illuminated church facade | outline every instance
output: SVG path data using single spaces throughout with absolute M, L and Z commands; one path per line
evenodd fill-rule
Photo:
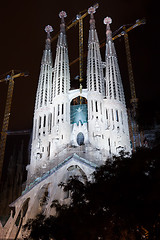
M 36 98 L 34 117 L 31 159 L 28 169 L 29 175 L 28 180 L 39 177 L 43 168 L 46 173 L 46 169 L 50 170 L 50 166 L 56 157 L 63 152 L 64 156 L 72 151 L 76 153 L 82 149 L 86 153 L 88 161 L 95 161 L 91 155 L 100 152 L 98 159 L 101 163 L 109 156 L 118 154 L 120 150 L 130 151 L 130 145 L 128 125 L 128 121 L 123 88 L 114 44 L 112 40 L 112 33 L 110 29 L 111 18 L 108 17 L 103 20 L 106 25 L 106 49 L 105 62 L 102 62 L 100 51 L 99 42 L 95 25 L 94 15 L 95 9 L 90 7 L 89 11 L 90 15 L 90 26 L 88 44 L 87 75 L 87 89 L 80 89 L 70 90 L 70 77 L 68 51 L 66 39 L 65 26 L 64 18 L 67 16 L 63 10 L 60 14 L 61 21 L 60 30 L 57 46 L 54 67 L 52 61 L 50 41 L 50 33 L 52 29 L 51 25 L 46 27 L 47 34 L 46 45 L 42 59 L 41 68 Z
M 58 185 L 61 182 L 65 182 L 71 176 L 77 176 L 83 181 L 91 178 L 91 175 L 96 168 L 104 163 L 110 157 L 114 155 L 118 155 L 120 151 L 131 152 L 128 124 L 128 119 L 122 82 L 116 53 L 112 37 L 112 33 L 110 27 L 112 20 L 108 16 L 103 20 L 106 25 L 106 46 L 105 61 L 103 62 L 101 58 L 100 48 L 94 18 L 95 8 L 91 7 L 88 11 L 90 15 L 90 25 L 88 43 L 87 72 L 87 89 L 82 88 L 70 90 L 70 77 L 69 62 L 64 19 L 66 15 L 65 11 L 60 12 L 59 17 L 61 18 L 60 31 L 57 44 L 55 62 L 53 67 L 51 48 L 51 40 L 50 33 L 54 30 L 48 25 L 45 29 L 47 36 L 46 43 L 42 58 L 40 73 L 36 97 L 33 124 L 33 132 L 31 150 L 31 159 L 30 163 L 27 167 L 28 174 L 26 188 L 20 197 L 10 205 L 12 212 L 10 217 L 3 229 L 3 238 L 5 239 L 22 236 L 21 228 L 28 218 L 33 218 L 37 214 L 42 212 L 48 215 L 53 214 L 53 210 L 50 206 L 53 200 L 57 199 L 61 202 L 65 202 L 68 197 Z M 46 202 L 43 201 L 45 195 Z

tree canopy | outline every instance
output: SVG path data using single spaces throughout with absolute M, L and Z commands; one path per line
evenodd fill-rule
M 93 240 L 100 239 L 107 240 L 126 239 L 130 240 L 139 239 L 160 239 L 160 153 L 159 148 L 156 149 L 140 149 L 131 156 L 129 156 L 123 153 L 118 157 L 114 157 L 107 160 L 105 164 L 96 169 L 93 175 L 92 181 L 81 182 L 77 177 L 70 178 L 67 184 L 62 183 L 60 184 L 63 189 L 70 192 L 70 204 L 66 205 L 60 205 L 58 201 L 53 201 L 51 207 L 55 207 L 57 212 L 57 216 L 51 216 L 47 218 L 43 215 L 38 215 L 36 219 L 30 219 L 24 227 L 31 230 L 30 235 L 30 239 L 42 239 L 71 240 Z

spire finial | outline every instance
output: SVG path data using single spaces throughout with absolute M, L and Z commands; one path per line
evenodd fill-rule
M 63 32 L 64 34 L 65 30 L 65 23 L 64 18 L 68 17 L 67 16 L 66 12 L 65 11 L 61 11 L 59 14 L 59 16 L 61 19 L 60 32 Z
M 96 12 L 96 8 L 94 7 L 90 7 L 88 10 L 88 12 L 91 16 L 92 15 Z
M 96 12 L 96 10 L 99 6 L 99 4 L 97 3 L 93 6 L 92 6 L 88 9 L 88 13 L 92 15 Z
M 45 31 L 47 34 L 46 44 L 45 48 L 46 50 L 50 50 L 51 48 L 51 39 L 50 32 L 54 31 L 53 30 L 52 26 L 48 25 L 45 27 Z
M 88 14 L 90 14 L 90 28 L 93 29 L 95 28 L 95 22 L 94 15 L 93 14 L 97 11 L 95 10 L 99 7 L 96 5 L 95 6 L 91 6 L 88 10 Z
M 64 22 L 64 18 L 68 17 L 67 16 L 66 12 L 65 11 L 61 11 L 59 14 L 59 16 L 62 20 L 60 21 Z
M 109 17 L 104 18 L 104 21 L 103 21 L 106 26 L 106 34 L 108 41 L 110 39 L 111 41 L 112 37 L 112 32 L 110 28 L 110 24 L 112 23 L 112 19 Z
M 50 36 L 50 32 L 54 31 L 53 30 L 52 26 L 48 25 L 45 27 L 45 32 L 47 32 L 47 38 L 51 37 Z
M 110 25 L 112 23 L 112 19 L 110 17 L 106 17 L 105 19 L 104 17 L 104 24 L 106 25 Z

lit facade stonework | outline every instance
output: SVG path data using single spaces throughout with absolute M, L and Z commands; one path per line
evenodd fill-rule
M 53 29 L 49 26 L 46 27 L 47 36 L 45 49 L 43 54 L 36 98 L 33 125 L 33 132 L 30 165 L 27 166 L 28 174 L 26 188 L 19 199 L 10 205 L 12 213 L 8 221 L 2 230 L 4 239 L 14 238 L 16 234 L 20 238 L 22 235 L 21 226 L 26 222 L 28 218 L 33 218 L 38 213 L 43 212 L 47 215 L 54 214 L 50 206 L 53 200 L 57 199 L 61 202 L 67 201 L 68 197 L 57 184 L 64 182 L 71 176 L 77 175 L 83 181 L 91 176 L 96 167 L 104 163 L 109 156 L 118 155 L 121 150 L 131 152 L 128 125 L 128 120 L 122 83 L 115 49 L 110 28 L 111 18 L 105 18 L 104 22 L 106 25 L 106 47 L 105 62 L 102 61 L 100 51 L 99 42 L 96 29 L 94 15 L 95 9 L 91 7 L 88 11 L 90 15 L 90 26 L 88 44 L 87 73 L 87 89 L 80 89 L 70 90 L 70 79 L 68 49 L 66 40 L 65 21 L 66 14 L 63 10 L 59 15 L 61 19 L 60 32 L 57 45 L 54 67 L 52 62 L 51 43 L 50 33 Z M 42 202 L 45 195 L 46 202 Z

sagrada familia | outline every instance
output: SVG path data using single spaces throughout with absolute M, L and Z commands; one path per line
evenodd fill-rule
M 34 218 L 38 213 L 43 213 L 47 216 L 54 214 L 52 208 L 50 208 L 52 201 L 57 199 L 62 203 L 67 202 L 69 195 L 64 192 L 59 186 L 59 182 L 66 182 L 72 176 L 78 176 L 80 180 L 91 179 L 91 175 L 97 167 L 103 164 L 109 157 L 119 154 L 121 150 L 127 152 L 131 152 L 127 113 L 124 92 L 115 47 L 112 38 L 112 33 L 110 26 L 112 20 L 109 16 L 104 19 L 104 24 L 106 24 L 106 44 L 105 61 L 102 61 L 99 42 L 95 25 L 94 13 L 96 9 L 92 6 L 87 10 L 90 15 L 90 25 L 88 43 L 87 72 L 87 89 L 82 88 L 70 90 L 70 75 L 68 51 L 65 27 L 65 22 L 66 12 L 61 11 L 59 17 L 61 18 L 60 31 L 57 44 L 54 67 L 52 62 L 51 41 L 50 32 L 54 31 L 49 25 L 44 29 L 47 33 L 46 43 L 42 58 L 34 111 L 33 128 L 30 163 L 27 167 L 28 175 L 25 189 L 17 200 L 10 204 L 11 214 L 5 226 L 0 225 L 0 239 L 22 239 L 22 227 L 29 218 Z

